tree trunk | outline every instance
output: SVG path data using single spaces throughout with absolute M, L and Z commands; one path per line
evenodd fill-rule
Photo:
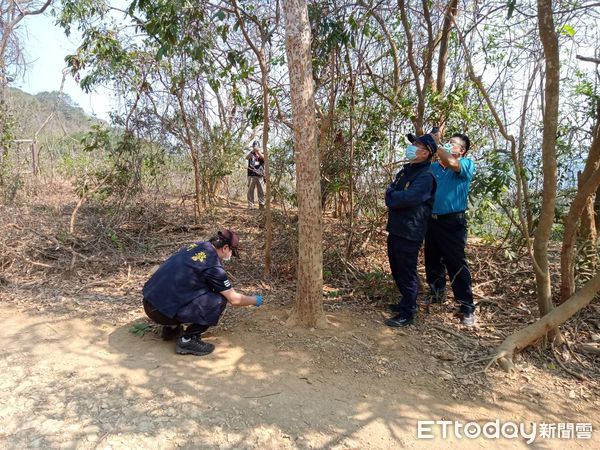
M 403 26 L 406 42 L 406 52 L 409 65 L 414 78 L 415 88 L 415 92 L 417 99 L 416 111 L 414 115 L 411 119 L 413 123 L 417 135 L 423 134 L 424 130 L 424 123 L 425 101 L 423 90 L 420 77 L 420 72 L 414 55 L 416 54 L 414 47 L 413 37 L 408 17 L 407 7 L 405 0 L 398 0 L 398 8 L 400 11 L 401 21 Z
M 306 326 L 325 326 L 322 292 L 323 282 L 322 273 L 323 261 L 322 238 L 322 216 L 320 198 L 320 168 L 317 144 L 314 90 L 312 74 L 311 35 L 306 0 L 285 0 L 283 4 L 284 8 L 286 40 L 286 49 L 291 90 L 291 98 L 293 125 L 294 153 L 296 165 L 296 175 L 298 206 L 298 235 L 299 251 L 298 255 L 296 301 L 288 323 Z
M 39 148 L 37 142 L 34 140 L 30 145 L 31 152 L 31 156 L 32 160 L 31 159 L 32 169 L 32 174 L 35 178 L 36 177 L 40 174 L 39 159 Z
M 579 233 L 580 239 L 583 242 L 582 249 L 586 266 L 591 269 L 592 273 L 596 272 L 597 260 L 597 241 L 598 237 L 596 228 L 594 211 L 595 193 L 587 199 L 580 221 Z M 561 302 L 564 301 L 561 297 Z
M 596 273 L 596 275 L 571 297 L 565 302 L 551 311 L 546 315 L 530 325 L 508 336 L 498 348 L 496 353 L 488 367 L 496 360 L 507 371 L 515 370 L 512 360 L 514 353 L 520 351 L 551 332 L 591 302 L 600 289 L 600 273 Z
M 558 37 L 555 30 L 551 0 L 538 0 L 538 22 L 540 39 L 543 45 L 545 60 L 545 106 L 543 112 L 543 121 L 544 125 L 542 147 L 543 189 L 543 197 L 538 226 L 535 233 L 534 244 L 534 257 L 540 270 L 536 272 L 537 299 L 541 317 L 548 314 L 553 308 L 550 276 L 548 258 L 548 244 L 553 223 L 557 186 L 556 139 L 558 123 L 559 91 L 559 52 Z
M 440 42 L 440 47 L 438 60 L 436 90 L 439 94 L 443 94 L 445 88 L 446 74 L 446 70 L 448 59 L 448 46 L 451 26 L 452 26 L 454 18 L 457 13 L 457 6 L 458 0 L 450 0 L 447 6 L 444 20 Z
M 270 166 L 268 156 L 268 142 L 270 121 L 269 108 L 269 85 L 268 81 L 269 71 L 269 67 L 266 63 L 265 58 L 265 53 L 269 40 L 264 29 L 260 25 L 260 23 L 254 20 L 255 24 L 260 31 L 261 39 L 261 46 L 259 49 L 248 34 L 246 27 L 238 6 L 237 1 L 233 0 L 234 11 L 236 16 L 245 40 L 255 54 L 259 63 L 261 74 L 261 82 L 263 114 L 262 148 L 264 159 L 264 172 L 266 207 L 265 211 L 266 221 L 266 238 L 265 247 L 264 276 L 267 277 L 271 275 L 272 257 L 272 233 L 271 191 L 270 174 Z
M 272 259 L 272 234 L 273 236 L 272 225 L 271 198 L 270 167 L 268 157 L 268 147 L 267 149 L 269 130 L 269 99 L 268 70 L 265 64 L 261 64 L 263 99 L 263 124 L 262 143 L 264 159 L 265 171 L 264 175 L 265 185 L 266 207 L 265 211 L 266 219 L 266 234 L 264 272 L 264 277 L 269 277 L 271 273 Z
M 194 214 L 196 223 L 199 220 L 201 211 L 201 206 L 205 206 L 204 201 L 201 197 L 202 190 L 200 162 L 199 161 L 198 150 L 194 144 L 191 128 L 185 108 L 182 91 L 178 90 L 176 95 L 179 105 L 185 133 L 184 140 L 188 147 L 192 159 L 194 175 L 195 195 L 195 205 Z
M 350 79 L 350 115 L 349 120 L 350 150 L 348 170 L 348 199 L 349 213 L 348 217 L 349 233 L 347 239 L 345 255 L 348 260 L 352 253 L 354 228 L 354 171 L 355 135 L 354 117 L 355 111 L 355 88 L 356 78 L 352 69 L 352 61 L 348 57 L 348 64 Z
M 570 297 L 575 290 L 574 273 L 575 251 L 577 232 L 577 223 L 581 217 L 582 226 L 589 231 L 581 236 L 589 240 L 595 255 L 597 232 L 595 226 L 594 206 L 596 193 L 600 185 L 600 100 L 597 104 L 597 117 L 592 139 L 592 143 L 584 169 L 579 178 L 578 191 L 564 220 L 563 244 L 561 250 L 561 274 L 560 297 L 562 303 Z M 585 222 L 589 225 L 584 226 Z

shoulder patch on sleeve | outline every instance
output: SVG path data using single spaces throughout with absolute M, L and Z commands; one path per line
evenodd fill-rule
M 203 251 L 201 251 L 192 256 L 192 260 L 199 262 L 204 262 L 206 258 L 206 253 Z

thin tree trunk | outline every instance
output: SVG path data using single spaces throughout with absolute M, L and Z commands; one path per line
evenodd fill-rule
M 398 7 L 400 11 L 401 21 L 402 22 L 406 40 L 406 52 L 410 68 L 414 78 L 417 101 L 417 109 L 415 114 L 411 119 L 415 128 L 415 132 L 420 135 L 423 134 L 424 128 L 424 120 L 425 102 L 423 90 L 421 83 L 419 69 L 415 60 L 414 54 L 415 56 L 413 37 L 408 19 L 408 15 L 405 0 L 398 0 Z
M 495 107 L 493 102 L 482 81 L 482 77 L 475 74 L 474 67 L 463 35 L 459 27 L 454 23 L 456 32 L 459 38 L 460 43 L 464 53 L 468 76 L 483 97 L 487 106 L 489 109 L 500 132 L 511 147 L 510 154 L 516 155 L 516 142 L 514 136 L 508 133 L 508 130 Z M 526 213 L 524 210 L 524 206 L 522 186 L 522 182 L 516 182 L 516 189 L 517 199 L 516 198 L 519 220 L 519 228 L 526 243 L 528 252 L 532 262 L 536 275 L 543 272 L 539 266 L 534 256 L 534 252 L 526 219 Z M 518 158 L 513 159 L 517 180 L 522 174 Z
M 590 222 L 588 239 L 593 239 L 592 246 L 595 250 L 597 233 L 595 228 L 594 205 L 594 198 L 600 184 L 600 100 L 597 104 L 597 117 L 592 139 L 592 143 L 584 169 L 581 174 L 578 191 L 564 220 L 563 241 L 561 251 L 561 274 L 560 299 L 562 303 L 573 294 L 575 289 L 574 274 L 575 248 L 577 235 L 577 223 L 587 207 Z
M 352 68 L 352 61 L 348 57 L 348 64 L 350 79 L 350 117 L 349 122 L 350 144 L 350 150 L 348 170 L 348 181 L 349 225 L 349 234 L 347 240 L 346 250 L 345 254 L 347 259 L 350 258 L 352 251 L 352 246 L 354 230 L 353 228 L 354 222 L 354 157 L 355 129 L 354 124 L 355 102 L 355 84 L 356 80 Z
M 270 121 L 269 108 L 269 85 L 268 80 L 269 72 L 269 68 L 265 60 L 265 49 L 268 43 L 268 40 L 262 27 L 258 21 L 253 21 L 260 31 L 261 39 L 261 46 L 259 49 L 248 34 L 244 21 L 241 16 L 239 7 L 236 0 L 233 0 L 234 11 L 244 38 L 255 54 L 257 58 L 261 72 L 262 103 L 263 109 L 262 147 L 264 159 L 264 166 L 265 170 L 264 174 L 266 205 L 265 213 L 266 217 L 266 231 L 265 254 L 264 276 L 269 277 L 271 273 L 272 259 L 272 233 L 271 189 L 270 176 L 270 166 L 268 156 L 268 142 Z
M 448 58 L 448 45 L 451 27 L 457 12 L 457 6 L 458 0 L 450 0 L 447 6 L 441 36 L 438 63 L 436 88 L 438 93 L 442 94 L 445 88 L 446 70 Z
M 597 260 L 597 239 L 598 237 L 596 227 L 594 210 L 595 192 L 588 197 L 581 217 L 578 234 L 583 242 L 583 246 L 582 251 L 586 265 L 592 272 L 596 272 Z M 564 301 L 561 297 L 561 303 Z
M 543 121 L 544 125 L 542 147 L 543 189 L 543 197 L 539 220 L 534 239 L 534 257 L 541 271 L 536 271 L 537 295 L 540 317 L 547 314 L 553 309 L 551 285 L 548 256 L 548 245 L 551 231 L 554 220 L 554 214 L 557 186 L 556 139 L 558 124 L 559 102 L 559 79 L 560 69 L 558 37 L 556 33 L 553 17 L 551 0 L 538 0 L 538 22 L 540 39 L 543 46 L 545 58 L 545 106 L 543 112 Z
M 265 171 L 264 175 L 265 185 L 266 207 L 265 211 L 266 219 L 265 265 L 264 268 L 264 276 L 268 278 L 271 274 L 272 258 L 272 238 L 273 232 L 272 227 L 271 194 L 270 171 L 270 167 L 268 155 L 269 117 L 269 99 L 268 70 L 265 64 L 261 64 L 262 79 L 263 101 L 263 123 L 262 144 L 263 150 Z
M 200 164 L 197 150 L 193 139 L 191 130 L 182 96 L 182 92 L 178 90 L 177 97 L 179 104 L 185 131 L 184 139 L 189 149 L 193 165 L 194 174 L 195 196 L 195 222 L 199 220 L 201 210 L 201 206 L 205 201 L 201 198 L 202 188 L 200 173 Z
M 525 138 L 526 133 L 525 128 L 528 116 L 527 112 L 529 108 L 529 97 L 534 85 L 540 65 L 536 64 L 529 80 L 525 93 L 521 110 L 521 116 L 519 128 L 519 140 L 518 149 L 511 147 L 511 155 L 515 166 L 516 182 L 518 189 L 517 195 L 517 200 L 523 204 L 520 206 L 526 213 L 526 232 L 528 236 L 533 232 L 533 216 L 532 209 L 530 205 L 530 199 L 528 181 L 523 172 L 523 165 L 526 139 Z
M 425 94 L 428 91 L 434 91 L 436 87 L 435 81 L 433 77 L 433 56 L 436 44 L 433 33 L 433 25 L 431 20 L 431 16 L 429 8 L 430 0 L 422 0 L 423 16 L 425 24 L 424 28 L 427 30 L 427 44 L 423 50 L 423 89 Z
M 322 288 L 323 284 L 322 216 L 320 197 L 320 166 L 317 145 L 314 88 L 312 74 L 311 35 L 306 0 L 285 0 L 283 4 L 284 8 L 286 40 L 286 49 L 291 90 L 291 97 L 298 206 L 298 242 L 299 246 L 296 300 L 288 323 L 306 326 L 322 326 L 326 324 L 323 308 Z

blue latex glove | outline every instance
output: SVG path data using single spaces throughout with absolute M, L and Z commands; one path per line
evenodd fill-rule
M 256 300 L 257 302 L 255 306 L 257 307 L 261 306 L 263 302 L 263 298 L 262 295 L 256 295 Z

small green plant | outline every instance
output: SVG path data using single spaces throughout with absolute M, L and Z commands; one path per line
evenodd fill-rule
M 123 245 L 118 235 L 117 234 L 114 230 L 109 228 L 106 232 L 113 246 L 118 249 L 118 250 L 123 251 Z
M 142 323 L 137 323 L 132 326 L 128 331 L 133 334 L 134 334 L 139 337 L 143 337 L 147 332 L 151 331 L 151 327 L 149 324 L 141 322 Z
M 330 299 L 337 298 L 341 296 L 341 292 L 339 290 L 335 290 L 333 291 L 326 291 L 323 293 L 324 297 Z

